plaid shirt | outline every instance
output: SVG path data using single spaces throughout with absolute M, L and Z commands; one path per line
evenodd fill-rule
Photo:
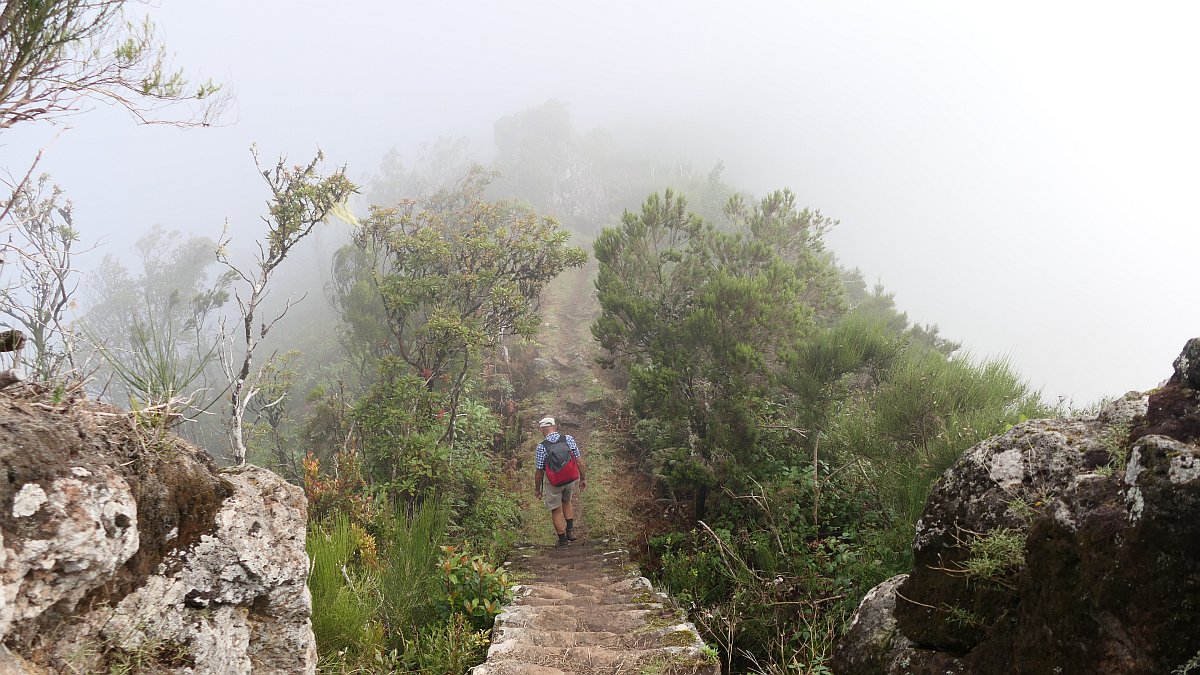
M 535 469 L 544 471 L 547 457 L 547 451 L 543 443 L 539 443 L 536 448 L 535 463 Z M 569 435 L 565 435 L 567 445 L 576 459 L 581 459 L 580 451 L 574 438 Z M 546 436 L 545 440 L 552 443 L 556 442 L 560 436 L 560 432 L 554 432 Z

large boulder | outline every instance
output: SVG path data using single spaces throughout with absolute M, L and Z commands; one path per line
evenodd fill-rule
M 304 547 L 306 505 L 302 490 L 255 466 L 221 471 L 205 453 L 170 434 L 139 423 L 126 412 L 88 402 L 57 403 L 24 387 L 0 395 L 0 464 L 7 480 L 0 480 L 0 641 L 31 669 L 40 666 L 55 672 L 104 672 L 133 664 L 158 673 L 314 673 L 317 654 L 310 624 L 311 601 L 306 585 L 308 563 Z
M 869 593 L 837 651 L 838 671 L 850 674 L 967 672 L 974 673 L 1080 673 L 1143 674 L 1200 671 L 1200 449 L 1193 423 L 1198 395 L 1188 370 L 1197 358 L 1194 340 L 1176 362 L 1176 376 L 1148 398 L 1131 393 L 1094 417 L 1029 421 L 972 448 L 934 485 L 918 524 L 913 546 L 915 566 L 908 576 Z
M 953 655 L 931 650 L 921 649 L 899 632 L 895 616 L 896 590 L 909 576 L 898 575 L 875 587 L 864 597 L 855 613 L 850 626 L 840 643 L 832 665 L 836 673 L 936 673 L 940 675 L 950 675 L 967 672 L 962 662 Z

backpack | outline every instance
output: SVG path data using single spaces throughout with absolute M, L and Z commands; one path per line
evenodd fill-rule
M 552 486 L 560 487 L 579 479 L 579 473 L 578 464 L 574 455 L 566 441 L 566 436 L 561 434 L 555 442 L 544 441 L 543 446 L 546 451 L 546 462 L 545 467 L 546 477 Z

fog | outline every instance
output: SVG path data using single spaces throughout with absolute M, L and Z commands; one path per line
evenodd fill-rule
M 266 193 L 247 150 L 255 142 L 267 161 L 282 153 L 304 162 L 318 146 L 357 181 L 368 182 L 392 147 L 411 160 L 420 144 L 442 137 L 466 137 L 480 156 L 491 154 L 493 122 L 554 98 L 568 104 L 576 132 L 604 127 L 624 153 L 692 164 L 700 172 L 723 160 L 727 183 L 756 194 L 791 186 L 801 202 L 841 221 L 827 240 L 842 262 L 883 283 L 913 320 L 935 324 L 977 356 L 1007 356 L 1050 403 L 1061 396 L 1079 403 L 1158 384 L 1186 339 L 1200 334 L 1194 263 L 1200 244 L 1196 199 L 1200 182 L 1200 95 L 1193 84 L 1200 46 L 1194 39 L 1200 7 L 1180 2 L 1130 5 L 1007 3 L 993 10 L 958 2 L 762 3 L 668 2 L 482 2 L 420 3 L 208 0 L 188 3 L 168 0 L 148 9 L 181 67 L 226 82 L 237 97 L 222 126 L 200 130 L 138 125 L 122 110 L 104 107 L 67 119 L 64 126 L 18 125 L 0 140 L 0 167 L 22 173 L 39 149 L 46 148 L 39 170 L 49 172 L 75 202 L 75 221 L 86 240 L 104 237 L 104 251 L 119 253 L 155 224 L 217 238 L 223 222 L 257 237 Z

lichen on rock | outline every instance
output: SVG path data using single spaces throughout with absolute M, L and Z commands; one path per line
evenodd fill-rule
M 310 624 L 311 601 L 306 584 L 308 562 L 304 547 L 306 503 L 301 489 L 258 467 L 220 470 L 205 453 L 168 434 L 140 429 L 125 412 L 85 401 L 54 403 L 29 388 L 17 387 L 0 394 L 0 458 L 9 481 L 0 481 L 0 638 L 15 662 L 56 672 L 108 672 L 112 658 L 152 662 L 157 673 L 313 673 L 317 654 Z
M 933 673 L 1098 672 L 1135 675 L 1176 672 L 1195 657 L 1200 636 L 1200 486 L 1200 342 L 1197 338 L 1186 345 L 1167 384 L 1147 398 L 1132 392 L 1092 417 L 1029 421 L 968 450 L 933 488 L 916 527 L 913 570 L 878 587 L 864 599 L 835 655 L 840 672 L 863 674 Z M 1000 566 L 1001 576 L 989 579 L 967 563 L 982 550 L 973 544 L 1002 532 L 1021 548 L 1020 565 Z

